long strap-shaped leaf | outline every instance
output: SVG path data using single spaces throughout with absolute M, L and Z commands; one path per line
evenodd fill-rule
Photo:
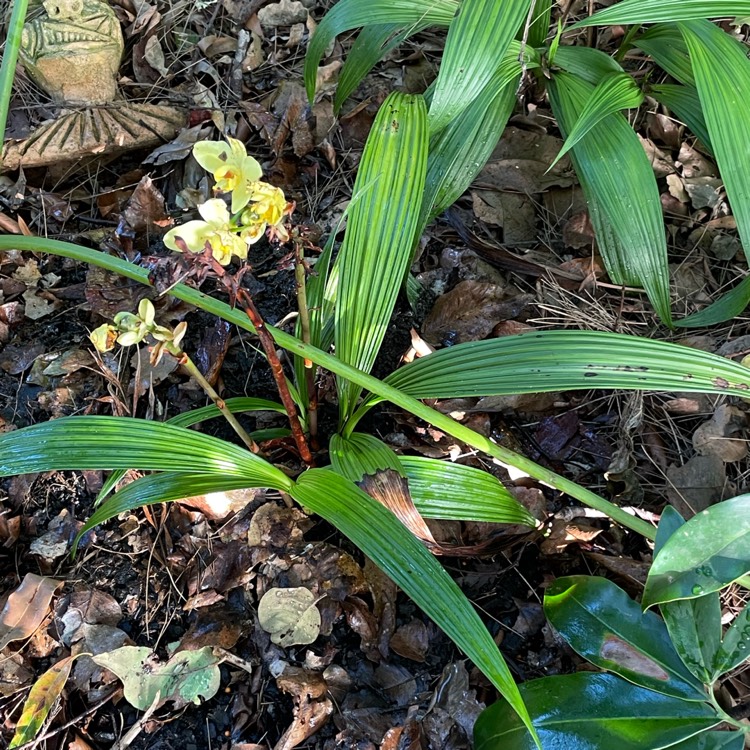
M 325 16 L 316 30 L 311 40 L 306 57 L 304 76 L 308 97 L 312 101 L 315 96 L 317 68 L 329 44 L 337 35 L 360 26 L 388 24 L 434 26 L 448 26 L 454 17 L 458 4 L 455 0 L 340 0 Z
M 403 526 L 392 514 L 348 480 L 330 470 L 313 469 L 302 475 L 290 493 L 297 501 L 329 521 L 353 542 L 397 583 L 424 612 L 439 624 L 441 628 L 494 684 L 532 734 L 536 735 L 515 683 L 497 647 L 472 606 L 451 578 L 435 559 Z
M 339 255 L 340 274 L 335 313 L 335 339 L 337 358 L 368 373 L 373 365 L 389 323 L 399 289 L 410 264 L 424 185 L 427 157 L 427 127 L 426 108 L 422 97 L 393 93 L 381 106 L 368 138 L 355 183 L 354 192 L 365 190 L 366 194 L 350 212 L 345 236 Z M 344 422 L 355 408 L 361 388 L 348 380 L 338 379 L 340 416 Z
M 125 512 L 147 505 L 172 501 L 214 493 L 258 487 L 264 488 L 270 486 L 265 479 L 258 478 L 254 480 L 247 477 L 224 474 L 200 474 L 165 471 L 160 473 L 143 477 L 132 482 L 106 500 L 89 518 L 77 535 L 72 551 L 75 553 L 78 542 L 87 531 Z M 286 491 L 291 484 L 289 479 L 284 488 L 276 487 Z
M 667 107 L 681 120 L 686 124 L 692 133 L 696 135 L 706 149 L 713 153 L 710 137 L 703 114 L 697 90 L 694 86 L 675 84 L 658 84 L 649 87 L 649 93 L 661 103 Z
M 415 24 L 411 23 L 406 26 L 395 24 L 383 24 L 365 26 L 360 33 L 348 53 L 340 74 L 334 99 L 334 112 L 338 113 L 346 100 L 353 92 L 376 63 L 411 36 L 420 32 L 425 28 L 426 24 Z
M 726 33 L 709 21 L 691 21 L 679 25 L 689 50 L 699 97 L 715 156 L 747 258 L 750 259 L 750 108 L 750 61 L 741 47 Z
M 573 148 L 570 155 L 589 205 L 589 213 L 596 232 L 597 241 L 610 276 L 618 284 L 643 286 L 659 317 L 671 326 L 667 248 L 659 192 L 649 160 L 637 136 L 625 118 L 619 112 L 607 116 L 591 129 Z M 591 84 L 568 73 L 558 72 L 549 81 L 549 91 L 554 113 L 563 132 L 569 134 L 593 92 Z
M 52 470 L 86 470 L 131 469 L 233 475 L 264 486 L 286 490 L 291 483 L 290 479 L 274 466 L 243 448 L 213 437 L 168 424 L 139 419 L 98 416 L 82 416 L 61 418 L 0 435 L 0 476 Z
M 509 465 L 519 468 L 530 476 L 574 497 L 589 506 L 601 511 L 617 522 L 652 540 L 655 535 L 654 527 L 578 484 L 502 446 L 386 383 L 343 362 L 330 353 L 304 343 L 295 337 L 279 329 L 269 326 L 270 331 L 278 345 L 296 356 L 308 358 L 320 366 L 326 368 L 338 376 L 347 378 L 380 397 L 393 403 L 459 440 Z M 70 243 L 43 238 L 0 235 L 0 252 L 15 249 L 51 253 L 100 267 L 149 286 L 148 273 L 145 269 L 111 255 Z M 183 284 L 177 284 L 170 291 L 171 295 L 221 318 L 244 330 L 254 332 L 254 328 L 243 312 Z
M 713 303 L 704 309 L 674 323 L 678 326 L 690 328 L 712 326 L 731 319 L 741 314 L 750 302 L 750 276 L 746 277 L 731 290 L 723 295 Z
M 684 346 L 614 333 L 574 331 L 543 331 L 461 344 L 438 351 L 402 367 L 386 378 L 387 383 L 417 398 L 447 398 L 527 393 L 596 388 L 624 388 L 638 390 L 671 390 L 740 395 L 750 398 L 750 369 L 725 358 Z
M 636 39 L 635 44 L 644 52 L 650 56 L 671 76 L 681 83 L 693 86 L 695 81 L 686 43 L 677 25 L 669 22 L 669 24 L 658 24 L 650 28 Z
M 573 127 L 568 135 L 562 148 L 549 167 L 548 171 L 594 127 L 609 115 L 624 109 L 631 109 L 638 108 L 643 101 L 644 95 L 632 77 L 626 73 L 615 73 L 604 78 L 599 82 L 584 106 Z
M 608 8 L 602 10 L 570 27 L 572 29 L 596 25 L 619 25 L 642 24 L 699 19 L 719 18 L 750 15 L 750 0 L 623 0 Z
M 28 5 L 28 0 L 14 0 L 12 13 L 8 23 L 7 32 L 0 70 L 0 149 L 4 141 L 6 125 L 18 57 L 21 44 L 23 27 Z
M 286 411 L 282 404 L 264 399 L 247 397 L 227 398 L 224 403 L 226 408 L 232 413 L 247 411 L 274 411 L 286 415 Z M 176 426 L 186 428 L 207 420 L 220 417 L 222 413 L 217 406 L 213 404 L 186 411 L 176 415 L 167 420 L 167 423 Z M 104 483 L 97 496 L 95 505 L 99 505 L 116 486 L 120 482 L 124 479 L 127 473 L 126 469 L 119 469 L 112 472 Z M 260 439 L 256 433 L 250 435 L 256 440 Z
M 430 220 L 440 214 L 462 195 L 485 165 L 504 130 L 516 100 L 515 94 L 521 75 L 521 67 L 515 45 L 511 45 L 513 51 L 509 51 L 495 73 L 476 98 L 439 132 L 431 135 L 419 234 Z
M 430 107 L 430 133 L 437 133 L 441 130 L 476 98 L 494 75 L 498 64 L 528 14 L 531 0 L 462 0 L 457 14 L 450 26 L 443 56 Z

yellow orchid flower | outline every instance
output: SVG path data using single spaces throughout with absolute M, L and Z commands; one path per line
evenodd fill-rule
M 236 213 L 243 209 L 251 199 L 250 186 L 262 177 L 262 170 L 257 160 L 247 154 L 245 147 L 239 140 L 227 137 L 227 142 L 215 141 L 204 141 L 196 143 L 193 148 L 193 155 L 200 166 L 212 173 L 216 182 L 215 190 L 219 192 L 232 192 L 232 214 Z
M 242 235 L 248 243 L 252 244 L 260 239 L 268 226 L 277 227 L 282 221 L 287 208 L 287 202 L 283 191 L 279 188 L 264 182 L 255 182 L 250 185 L 251 197 L 251 203 L 243 212 L 241 216 Z
M 185 248 L 194 253 L 200 253 L 204 250 L 206 242 L 210 245 L 213 257 L 222 265 L 228 265 L 233 255 L 241 259 L 247 259 L 248 242 L 237 234 L 230 222 L 231 217 L 224 201 L 220 199 L 211 199 L 197 208 L 204 220 L 193 220 L 172 229 L 164 237 L 164 245 L 174 251 L 182 252 Z
M 102 353 L 108 352 L 114 349 L 118 334 L 118 329 L 109 324 L 103 324 L 92 331 L 89 336 L 92 343 L 97 350 Z

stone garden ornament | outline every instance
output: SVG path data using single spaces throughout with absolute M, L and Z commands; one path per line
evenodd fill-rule
M 60 111 L 56 118 L 43 124 L 25 140 L 6 143 L 2 155 L 2 170 L 90 161 L 105 154 L 109 158 L 129 150 L 154 147 L 173 138 L 183 124 L 185 114 L 172 107 L 148 104 L 133 104 L 117 100 L 117 77 L 124 49 L 124 42 L 120 24 L 112 8 L 103 0 L 43 0 L 40 13 L 24 24 L 20 58 L 29 77 L 50 96 Z

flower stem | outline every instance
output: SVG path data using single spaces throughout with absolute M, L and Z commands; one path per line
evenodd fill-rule
M 302 339 L 305 344 L 310 344 L 311 340 L 309 312 L 306 291 L 306 271 L 304 263 L 304 250 L 301 242 L 295 242 L 295 275 L 296 289 Z M 308 396 L 307 421 L 311 440 L 314 447 L 317 437 L 317 391 L 315 383 L 315 374 L 312 361 L 305 356 L 304 363 L 306 387 Z
M 254 328 L 266 355 L 283 404 L 287 412 L 293 437 L 297 446 L 301 459 L 309 466 L 314 466 L 314 461 L 299 420 L 296 405 L 291 395 L 282 366 L 276 351 L 276 344 L 256 306 L 250 295 L 245 289 L 239 288 L 236 292 L 236 299 L 243 307 Z
M 235 416 L 226 406 L 224 401 L 209 383 L 189 356 L 183 350 L 179 357 L 179 362 L 187 372 L 191 376 L 195 379 L 219 410 L 246 446 L 254 453 L 259 453 L 260 449 L 258 445 L 243 428 Z

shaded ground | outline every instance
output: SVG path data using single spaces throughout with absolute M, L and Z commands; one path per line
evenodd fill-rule
M 0 669 L 0 743 L 8 742 L 30 683 L 69 652 L 102 652 L 124 644 L 144 645 L 166 660 L 169 645 L 222 647 L 233 657 L 221 665 L 221 690 L 203 705 L 161 706 L 146 720 L 123 699 L 120 681 L 85 658 L 77 662 L 59 710 L 46 728 L 48 748 L 240 748 L 468 749 L 473 719 L 496 693 L 429 620 L 332 528 L 291 508 L 272 492 L 205 498 L 125 515 L 90 534 L 75 562 L 67 556 L 70 540 L 90 512 L 103 475 L 55 473 L 0 482 L 0 593 L 11 594 L 27 573 L 53 576 L 63 582 L 44 608 L 42 623 L 28 639 L 6 644 Z M 262 161 L 270 179 L 297 202 L 296 221 L 307 223 L 316 242 L 335 226 L 350 195 L 355 167 L 378 104 L 394 86 L 417 92 L 433 77 L 440 39 L 425 34 L 378 66 L 335 122 L 330 97 L 348 41 L 336 43 L 320 75 L 324 94 L 310 110 L 302 93 L 300 70 L 310 31 L 324 10 L 295 3 L 235 0 L 199 5 L 120 1 L 116 6 L 128 43 L 121 84 L 125 97 L 184 106 L 187 126 L 174 144 L 74 171 L 43 170 L 0 176 L 0 218 L 9 232 L 17 216 L 34 232 L 101 248 L 139 264 L 164 253 L 159 239 L 170 216 L 179 220 L 207 190 L 204 174 L 187 157 L 191 144 L 228 128 Z M 567 160 L 544 175 L 561 144 L 548 112 L 529 87 L 491 161 L 461 202 L 429 229 L 415 273 L 426 291 L 416 316 L 401 303 L 374 374 L 390 373 L 410 347 L 412 327 L 433 347 L 519 332 L 530 327 L 569 326 L 677 338 L 660 327 L 642 295 L 610 286 L 592 246 L 592 230 Z M 686 515 L 747 489 L 746 406 L 730 399 L 678 394 L 615 395 L 593 392 L 446 401 L 435 407 L 652 520 L 668 500 Z M 155 372 L 132 350 L 95 357 L 87 333 L 119 310 L 135 310 L 145 288 L 58 258 L 18 253 L 0 257 L 0 430 L 11 430 L 63 415 L 89 413 L 164 418 L 206 403 L 201 393 L 167 359 Z M 579 661 L 545 624 L 540 604 L 546 582 L 576 572 L 607 575 L 635 595 L 645 577 L 651 553 L 644 541 L 524 478 L 515 476 L 387 405 L 362 424 L 402 451 L 455 459 L 492 471 L 544 522 L 543 532 L 523 536 L 486 524 L 430 523 L 438 539 L 474 544 L 497 535 L 497 551 L 484 557 L 445 559 L 445 565 L 477 607 L 516 676 L 522 680 L 572 670 Z M 676 311 L 693 309 L 742 272 L 741 254 L 714 165 L 670 118 L 653 108 L 636 123 L 653 154 L 671 238 Z M 156 303 L 160 320 L 189 322 L 188 348 L 225 396 L 277 397 L 253 338 L 163 298 Z M 257 623 L 257 602 L 269 588 L 301 586 L 315 593 L 322 620 L 321 634 L 311 646 L 278 647 Z M 261 243 L 254 252 L 253 292 L 266 319 L 276 324 L 294 309 L 293 279 L 280 250 Z M 739 319 L 728 328 L 679 337 L 680 343 L 738 358 L 750 351 L 746 320 Z M 39 91 L 19 73 L 10 136 L 20 137 L 50 112 Z M 242 418 L 251 430 L 285 425 L 276 414 Z M 295 459 L 284 442 L 264 446 L 270 458 L 293 466 Z M 725 686 L 736 700 L 747 695 L 741 674 Z M 333 388 L 323 388 L 323 426 L 329 418 Z M 232 440 L 224 425 L 210 423 L 204 429 Z M 734 612 L 743 603 L 733 593 L 724 606 Z

